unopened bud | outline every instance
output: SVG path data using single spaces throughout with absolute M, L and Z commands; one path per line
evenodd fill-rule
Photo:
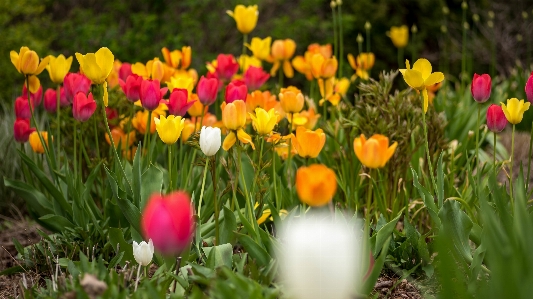
M 494 19 L 495 15 L 493 11 L 489 11 L 488 13 L 488 17 L 491 19 Z
M 523 40 L 523 36 L 521 34 L 517 34 L 516 36 L 516 40 L 520 42 Z
M 365 30 L 371 30 L 372 27 L 370 22 L 367 21 L 364 26 Z
M 523 19 L 527 19 L 528 17 L 528 13 L 525 11 L 523 11 L 522 14 Z
M 330 3 L 330 7 L 333 8 L 335 8 L 337 4 L 336 3 L 335 1 L 331 1 Z
M 338 0 L 336 1 L 337 3 L 336 2 L 337 6 L 341 6 L 343 4 L 342 0 Z
M 441 25 L 441 27 L 440 28 L 442 33 L 447 33 L 447 27 L 445 25 Z
M 359 33 L 356 39 L 357 43 L 363 43 L 363 38 L 361 34 Z
M 479 22 L 480 18 L 478 14 L 473 14 L 472 18 L 475 23 Z
M 472 138 L 474 135 L 474 131 L 470 130 L 468 132 L 468 138 Z
M 487 25 L 489 28 L 493 28 L 493 21 L 489 20 L 487 23 Z
M 443 6 L 442 9 L 442 11 L 444 15 L 448 15 L 449 13 L 450 12 L 448 7 L 447 6 Z
M 470 26 L 469 26 L 468 22 L 464 22 L 463 26 L 465 30 L 469 30 Z
M 413 26 L 411 28 L 411 32 L 413 33 L 417 33 L 418 30 L 416 25 L 414 23 Z
M 468 5 L 466 1 L 463 1 L 461 5 L 462 9 L 465 10 L 468 8 Z

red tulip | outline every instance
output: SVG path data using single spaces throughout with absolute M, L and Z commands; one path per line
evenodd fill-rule
M 131 74 L 132 76 L 131 64 L 126 62 L 124 64 L 123 62 L 118 72 L 119 74 L 119 79 L 124 80 L 122 81 L 127 81 L 127 79 Z
M 31 95 L 31 99 L 34 106 L 35 107 L 39 106 L 41 102 L 43 94 L 43 90 L 42 85 L 41 85 L 36 93 L 32 93 Z M 26 86 L 24 84 L 22 90 L 22 95 L 25 96 L 27 96 Z
M 231 82 L 230 82 L 226 88 L 225 97 L 225 102 L 229 104 L 236 100 L 239 100 L 246 101 L 248 91 L 247 87 L 243 81 L 239 80 L 235 80 Z
M 260 88 L 270 77 L 270 75 L 261 68 L 260 67 L 250 66 L 247 70 L 244 75 L 244 81 L 249 90 L 256 90 Z
M 14 137 L 17 142 L 24 143 L 28 141 L 29 137 L 30 134 L 35 131 L 35 128 L 31 128 L 29 119 L 17 119 L 14 124 Z
M 487 127 L 493 132 L 501 132 L 506 126 L 508 122 L 506 117 L 501 106 L 492 104 L 488 108 L 486 117 L 487 121 Z
M 118 113 L 116 109 L 108 107 L 105 108 L 106 114 L 108 121 L 112 121 L 118 117 Z
M 31 113 L 28 102 L 27 98 L 24 96 L 19 96 L 15 101 L 15 114 L 17 119 L 31 119 Z M 32 105 L 35 106 L 35 103 L 34 105 L 32 100 Z
M 219 79 L 221 80 L 228 81 L 236 74 L 239 69 L 239 65 L 233 55 L 229 54 L 219 54 L 217 57 L 217 66 L 216 71 Z
M 480 75 L 476 74 L 474 74 L 474 75 L 471 86 L 471 92 L 474 99 L 476 101 L 480 103 L 486 102 L 489 98 L 491 93 L 491 77 L 487 74 Z
M 135 74 L 130 74 L 125 81 L 119 78 L 119 83 L 127 99 L 132 102 L 135 102 L 140 99 L 140 93 L 141 85 L 143 81 L 143 78 Z
M 168 88 L 160 88 L 160 84 L 159 80 L 154 80 L 148 79 L 142 81 L 140 91 L 140 97 L 141 103 L 144 108 L 148 110 L 153 110 L 157 108 L 162 98 L 167 92 Z
M 533 72 L 532 72 L 526 83 L 525 88 L 525 90 L 527 98 L 528 101 L 533 103 Z
M 207 106 L 213 104 L 216 100 L 218 92 L 219 80 L 216 78 L 207 78 L 202 76 L 199 81 L 197 85 L 197 94 L 200 101 L 203 105 Z
M 165 196 L 159 194 L 155 194 L 150 197 L 142 215 L 141 224 L 142 233 L 146 239 L 152 239 L 154 247 L 163 254 L 168 255 L 176 255 L 181 253 L 190 244 L 194 230 L 193 208 L 192 208 L 188 194 L 182 191 L 177 191 Z
M 166 104 L 168 108 L 168 113 L 177 116 L 183 117 L 189 108 L 194 104 L 195 100 L 188 102 L 188 93 L 187 89 L 179 88 L 175 88 L 170 95 L 170 99 L 167 101 L 161 101 Z
M 83 92 L 78 92 L 74 98 L 72 111 L 73 113 L 73 117 L 79 121 L 84 122 L 88 120 L 92 116 L 95 111 L 97 107 L 96 101 L 95 101 L 91 92 L 87 97 Z
M 51 113 L 55 113 L 57 109 L 57 93 L 55 89 L 50 88 L 46 90 L 44 98 L 44 107 L 47 111 Z M 60 107 L 65 107 L 70 105 L 70 103 L 67 99 L 66 97 L 64 88 L 62 87 L 60 90 Z
M 69 102 L 73 102 L 74 98 L 79 91 L 85 94 L 89 92 L 91 84 L 91 80 L 86 77 L 85 75 L 77 73 L 68 73 L 64 79 L 64 83 L 65 93 L 67 98 Z

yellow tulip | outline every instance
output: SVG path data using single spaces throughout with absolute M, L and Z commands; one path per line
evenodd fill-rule
M 183 70 L 187 69 L 190 66 L 191 62 L 192 54 L 192 50 L 190 46 L 183 46 L 182 49 L 181 54 L 182 52 L 181 69 Z
M 301 167 L 297 170 L 296 177 L 296 189 L 298 196 L 302 202 L 314 207 L 322 206 L 330 202 L 335 194 L 337 187 L 337 182 L 335 172 L 331 169 L 321 164 L 314 164 L 307 167 Z
M 246 44 L 247 48 L 251 50 L 253 54 L 253 56 L 261 60 L 267 60 L 270 54 L 270 50 L 272 39 L 271 37 L 267 37 L 263 39 L 257 37 L 253 37 L 251 41 L 251 44 Z
M 33 75 L 32 75 L 30 76 L 29 77 L 29 85 L 30 85 L 29 89 L 32 94 L 36 93 L 39 89 L 41 85 L 40 86 L 40 81 L 37 76 Z M 26 86 L 26 80 L 24 83 L 24 86 Z
M 170 115 L 167 117 L 161 114 L 160 118 L 154 118 L 155 125 L 159 136 L 163 142 L 169 145 L 175 144 L 180 136 L 182 131 L 184 127 L 184 123 L 185 119 L 184 119 L 179 116 Z
M 33 151 L 36 153 L 41 153 L 41 154 L 45 152 L 44 148 L 37 131 L 35 131 L 30 134 L 29 138 L 29 142 L 31 146 Z M 45 131 L 41 131 L 40 133 L 43 139 L 46 144 L 47 147 L 48 145 L 48 133 Z
M 350 84 L 350 80 L 347 78 L 342 78 L 340 79 L 335 79 L 335 92 L 343 96 L 345 96 L 349 88 Z
M 39 56 L 35 51 L 31 50 L 27 47 L 21 47 L 19 53 L 14 51 L 10 51 L 10 58 L 12 63 L 15 67 L 19 73 L 26 75 L 36 75 L 40 74 L 49 63 L 49 57 L 43 58 L 39 63 Z
M 262 68 L 262 61 L 255 57 L 256 56 L 241 55 L 240 57 L 239 55 L 238 62 L 239 64 L 243 70 L 243 72 L 247 72 L 245 71 L 251 66 Z
M 164 59 L 167 64 L 168 65 L 173 68 L 177 68 L 179 65 L 181 61 L 183 56 L 181 51 L 177 50 L 170 51 L 167 47 L 163 47 L 161 51 Z
M 227 11 L 227 14 L 233 18 L 236 22 L 238 30 L 243 34 L 247 34 L 251 32 L 255 27 L 257 23 L 258 15 L 259 14 L 257 5 L 248 6 L 246 7 L 243 5 L 237 5 L 233 11 Z
M 309 130 L 302 126 L 299 126 L 296 131 L 296 135 L 294 145 L 300 156 L 304 158 L 316 158 L 324 146 L 326 140 L 326 136 L 322 129 L 318 129 L 315 131 Z
M 287 113 L 295 113 L 300 112 L 303 108 L 305 100 L 303 95 L 299 89 L 293 86 L 289 86 L 288 88 L 282 88 L 279 97 L 281 104 L 282 109 Z
M 354 139 L 354 151 L 356 155 L 362 164 L 369 168 L 380 168 L 385 166 L 385 165 L 394 153 L 397 147 L 397 142 L 394 142 L 389 148 L 389 139 L 382 135 L 376 134 L 367 140 L 364 134 L 361 134 L 360 137 Z
M 315 78 L 330 78 L 334 76 L 337 70 L 338 64 L 336 57 L 329 58 L 325 58 L 322 54 L 317 53 L 312 56 L 311 65 L 311 72 Z
M 53 83 L 59 84 L 63 83 L 64 78 L 69 71 L 70 70 L 73 58 L 71 56 L 67 58 L 61 53 L 57 58 L 49 54 L 49 63 L 46 67 L 49 73 L 51 79 Z
M 516 98 L 512 98 L 507 100 L 507 105 L 501 102 L 501 106 L 505 116 L 509 122 L 514 125 L 520 123 L 523 118 L 524 112 L 528 110 L 530 106 L 530 102 L 524 102 L 524 100 L 519 100 Z
M 252 124 L 255 130 L 258 134 L 262 136 L 270 134 L 273 130 L 276 124 L 277 124 L 278 116 L 274 108 L 270 109 L 268 112 L 261 108 L 255 108 L 255 114 L 249 113 L 252 120 Z
M 188 91 L 188 95 L 191 95 L 192 91 L 194 87 L 194 80 L 187 74 L 183 74 L 176 77 L 176 76 L 171 77 L 170 79 L 171 80 L 166 82 L 167 86 L 169 88 L 170 94 L 174 89 L 178 88 L 181 89 L 185 89 Z
M 110 50 L 106 47 L 102 47 L 95 53 L 88 53 L 85 55 L 78 53 L 75 54 L 77 59 L 84 74 L 91 80 L 93 84 L 103 84 L 111 72 L 113 68 L 114 56 Z
M 409 38 L 409 28 L 405 25 L 399 26 L 401 27 L 392 26 L 388 34 L 392 41 L 395 47 L 399 48 L 403 48 L 407 45 Z
M 444 80 L 444 74 L 440 72 L 436 72 L 432 73 L 432 68 L 431 63 L 426 59 L 422 58 L 417 60 L 414 64 L 412 69 L 410 68 L 410 64 L 408 60 L 406 60 L 406 69 L 400 69 L 400 73 L 401 72 L 406 83 L 412 88 L 418 91 L 422 91 L 424 100 L 423 108 L 425 114 L 427 112 L 429 100 L 428 95 L 427 89 L 431 87 L 431 86 Z
M 222 120 L 224 125 L 226 129 L 230 131 L 224 140 L 222 148 L 227 151 L 233 146 L 238 139 L 244 144 L 250 143 L 253 149 L 255 149 L 255 145 L 253 143 L 251 137 L 242 129 L 246 124 L 246 105 L 244 101 L 238 100 L 228 104 L 223 103 L 222 108 Z
M 340 102 L 341 98 L 339 94 L 335 92 L 335 79 L 336 78 L 332 77 L 329 79 L 324 80 L 322 79 L 318 79 L 319 88 L 322 99 L 318 102 L 321 107 L 325 101 L 329 101 L 333 106 L 337 106 Z

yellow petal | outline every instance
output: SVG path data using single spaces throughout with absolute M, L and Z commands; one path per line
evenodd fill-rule
M 411 70 L 410 71 L 409 69 L 404 72 L 403 76 L 406 83 L 410 86 L 415 89 L 420 90 L 425 87 L 424 82 L 422 75 L 419 71 L 413 69 Z
M 108 107 L 108 94 L 107 81 L 104 81 L 103 86 L 104 93 L 103 98 L 104 106 L 107 107 Z
M 420 72 L 424 80 L 428 78 L 430 75 L 432 71 L 432 67 L 431 64 L 427 59 L 421 58 L 422 59 L 418 59 L 413 66 L 413 70 L 416 70 Z
M 82 66 L 84 74 L 95 84 L 102 84 L 105 78 L 102 78 L 102 71 L 96 61 L 96 57 L 94 53 L 89 53 L 84 56 L 83 62 L 84 60 L 84 64 Z
M 424 109 L 424 113 L 427 113 L 429 100 L 428 98 L 428 94 L 427 89 L 424 89 L 423 92 L 423 101 Z
M 114 56 L 110 50 L 106 47 L 102 47 L 95 53 L 96 61 L 102 72 L 101 75 L 103 79 L 106 79 L 112 71 L 114 62 Z
M 431 86 L 438 83 L 442 82 L 444 79 L 444 74 L 440 72 L 434 72 L 436 73 L 432 73 L 427 79 L 426 77 L 424 84 L 427 86 Z
M 235 143 L 237 139 L 235 134 L 232 130 L 226 137 L 224 140 L 222 147 L 225 151 L 228 151 Z
M 15 67 L 20 74 L 19 59 L 19 55 L 18 53 L 14 51 L 10 51 L 10 58 L 12 63 Z

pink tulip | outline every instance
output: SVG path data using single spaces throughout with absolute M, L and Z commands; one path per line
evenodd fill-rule
M 154 80 L 148 79 L 142 81 L 140 91 L 140 97 L 141 103 L 144 108 L 148 110 L 153 110 L 157 108 L 162 98 L 168 90 L 168 88 L 160 88 L 160 84 L 159 80 Z
M 525 90 L 527 98 L 528 101 L 533 103 L 533 72 L 532 72 L 526 83 L 525 88 Z
M 217 66 L 216 71 L 219 79 L 224 81 L 228 81 L 236 74 L 239 69 L 239 65 L 233 55 L 229 54 L 219 54 L 217 57 Z
M 57 109 L 57 93 L 55 89 L 50 88 L 46 90 L 44 97 L 44 107 L 47 111 L 51 113 L 55 113 Z M 65 107 L 70 105 L 70 103 L 67 99 L 66 97 L 64 88 L 60 88 L 60 107 Z
M 491 93 L 491 77 L 487 74 L 480 75 L 476 74 L 474 74 L 474 75 L 471 86 L 471 92 L 474 99 L 476 101 L 480 103 L 486 102 L 489 98 Z
M 487 121 L 487 127 L 493 132 L 501 132 L 506 126 L 508 122 L 506 117 L 501 106 L 492 104 L 488 108 L 486 117 Z
M 159 194 L 155 194 L 150 197 L 142 215 L 141 224 L 141 228 L 145 239 L 152 239 L 154 247 L 163 254 L 168 255 L 178 255 L 190 245 L 194 229 L 193 209 L 191 205 L 189 195 L 182 191 L 177 191 L 165 196 Z
M 17 119 L 31 119 L 31 113 L 27 98 L 24 96 L 19 96 L 15 101 L 15 114 Z M 35 106 L 35 104 L 32 105 Z
M 225 102 L 229 104 L 236 100 L 239 100 L 246 101 L 248 91 L 247 87 L 243 81 L 239 80 L 235 80 L 231 82 L 230 82 L 226 88 L 225 95 Z
M 64 79 L 64 85 L 66 97 L 69 102 L 73 102 L 74 98 L 79 91 L 85 94 L 89 92 L 91 84 L 91 80 L 86 77 L 85 75 L 77 73 L 68 73 Z
M 253 91 L 259 89 L 270 77 L 270 75 L 261 68 L 260 67 L 250 66 L 247 70 L 244 75 L 244 81 L 249 90 Z
M 31 94 L 31 99 L 34 106 L 35 107 L 39 106 L 42 100 L 43 93 L 43 89 L 42 86 L 40 86 L 37 92 Z M 26 86 L 24 84 L 22 90 L 22 95 L 25 96 L 27 96 Z
M 73 113 L 73 117 L 79 121 L 84 122 L 88 120 L 92 116 L 95 111 L 97 107 L 96 101 L 95 101 L 91 92 L 87 97 L 83 92 L 78 92 L 74 98 L 72 111 Z
M 199 81 L 197 85 L 197 94 L 200 101 L 203 105 L 207 106 L 212 104 L 216 101 L 218 90 L 219 80 L 216 78 L 207 78 L 202 76 Z
M 168 108 L 169 114 L 183 117 L 186 113 L 189 108 L 193 105 L 196 100 L 190 101 L 188 103 L 188 93 L 187 89 L 175 88 L 172 92 L 168 101 L 161 101 L 166 104 Z
M 118 73 L 119 73 L 119 79 L 121 79 L 123 81 L 127 81 L 127 78 L 132 74 L 131 65 L 130 63 L 124 62 L 126 63 L 122 63 Z
M 135 74 L 130 74 L 125 81 L 119 78 L 119 83 L 127 99 L 132 102 L 135 102 L 140 99 L 140 93 L 141 85 L 143 81 L 143 78 Z
M 16 119 L 15 123 L 14 124 L 14 137 L 17 142 L 24 143 L 28 141 L 29 137 L 30 134 L 35 131 L 35 128 L 31 128 L 29 119 Z

